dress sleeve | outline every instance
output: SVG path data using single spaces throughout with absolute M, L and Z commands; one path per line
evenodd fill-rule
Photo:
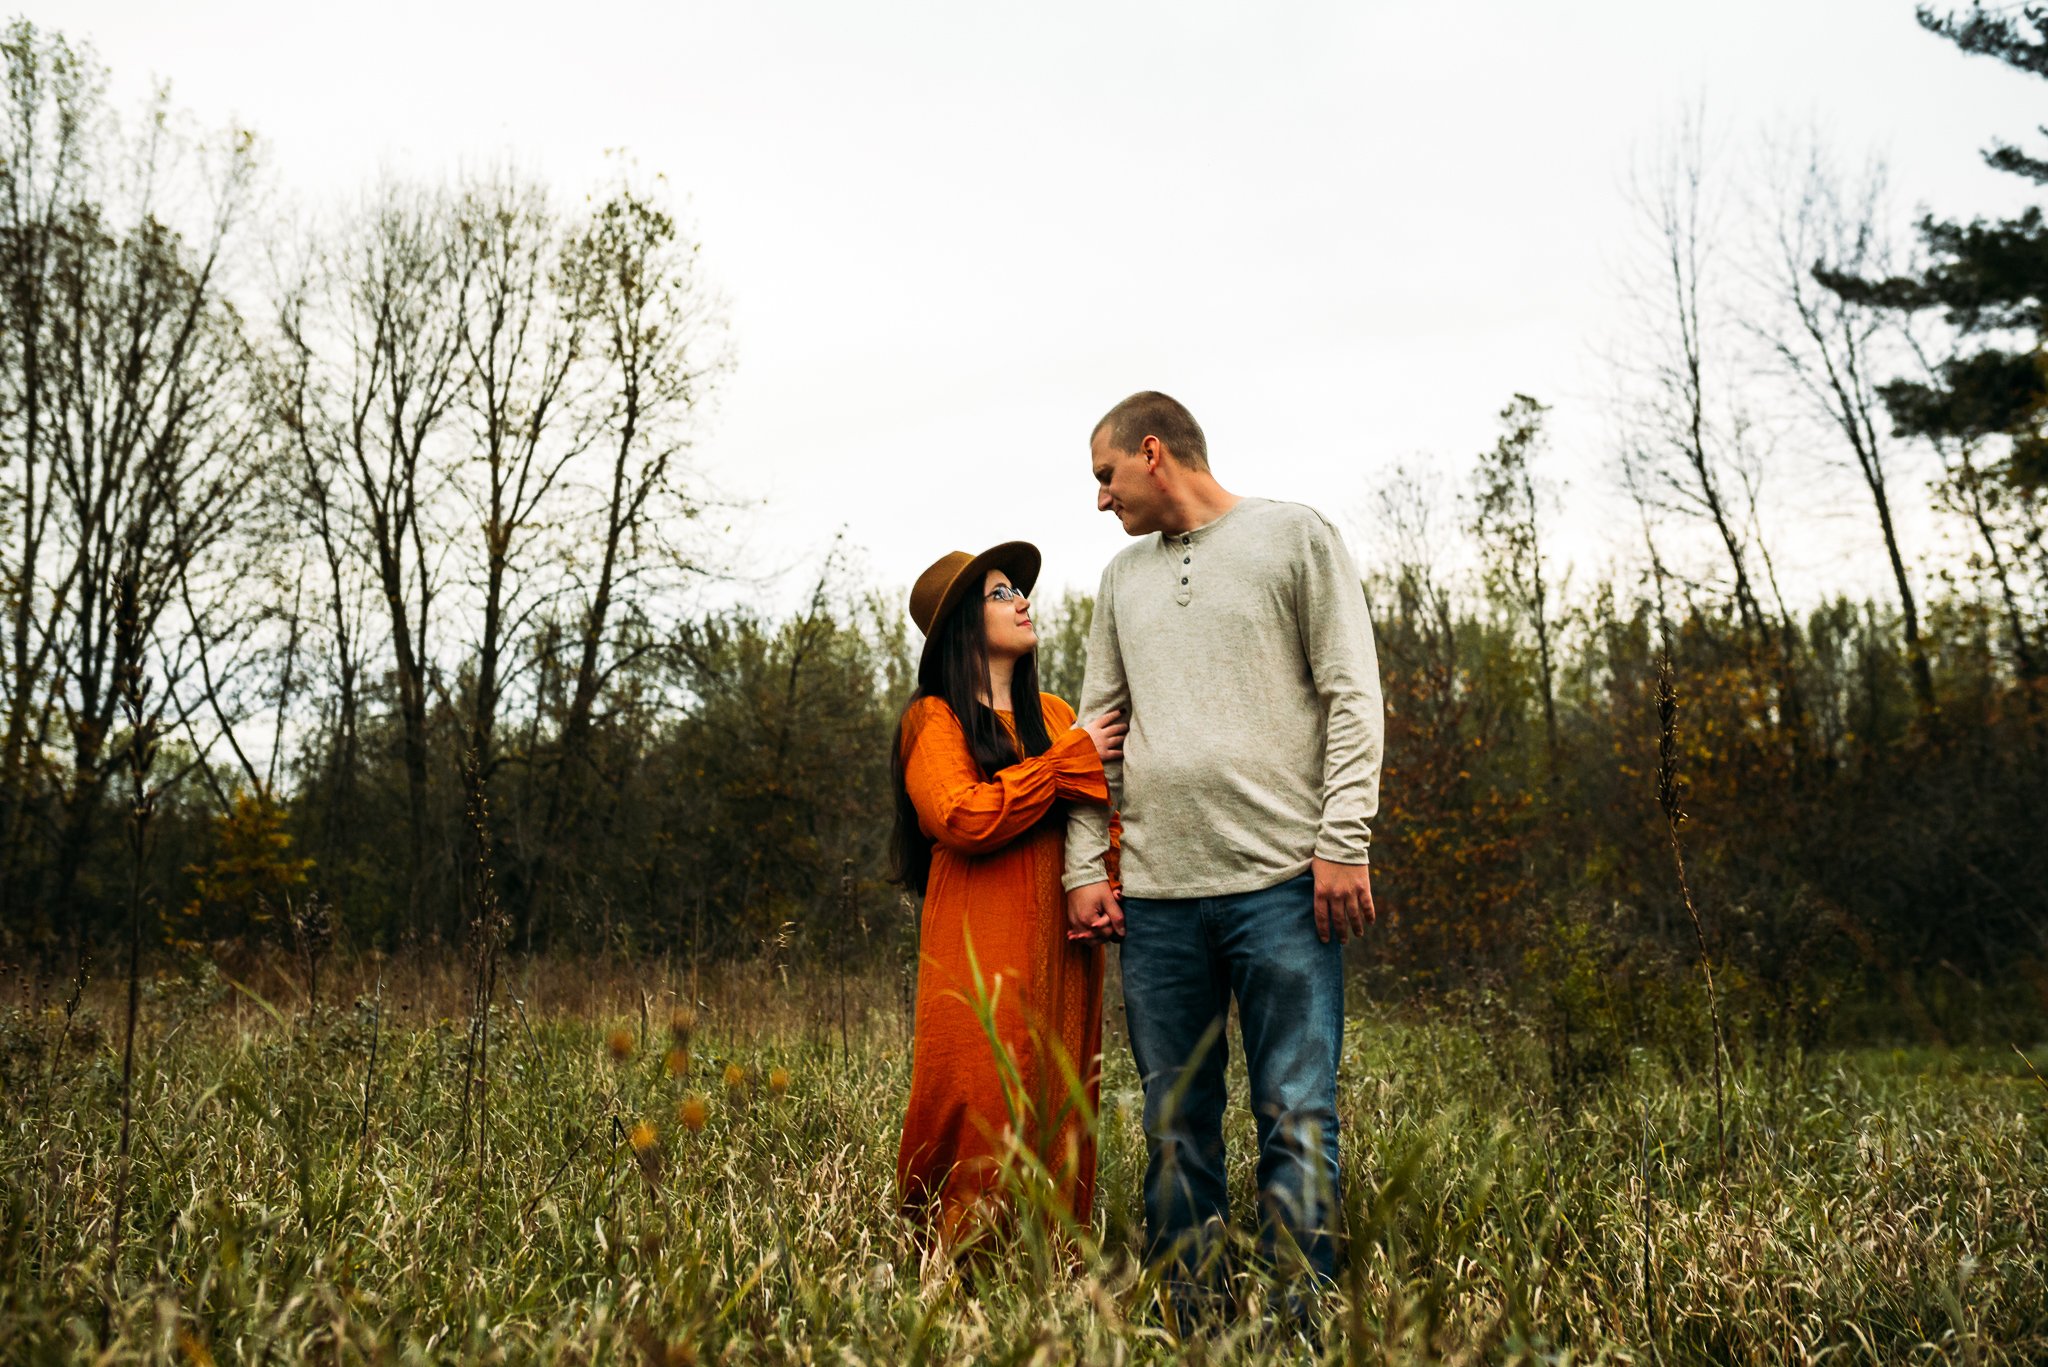
M 921 702 L 906 727 L 905 783 L 924 834 L 946 848 L 969 855 L 991 853 L 1031 829 L 1060 798 L 1106 802 L 1107 789 L 1093 744 L 1084 732 L 1070 729 L 1058 735 L 1048 751 L 1004 768 L 991 779 L 983 779 L 968 750 L 965 735 L 949 708 L 940 703 Z
M 1041 693 L 1041 709 L 1048 735 L 1054 739 L 1054 749 L 1062 742 L 1079 737 L 1093 762 L 1075 766 L 1062 766 L 1058 772 L 1058 796 L 1077 803 L 1101 806 L 1109 801 L 1109 792 L 1105 767 L 1095 752 L 1093 742 L 1076 729 L 1077 718 L 1074 709 L 1056 694 Z

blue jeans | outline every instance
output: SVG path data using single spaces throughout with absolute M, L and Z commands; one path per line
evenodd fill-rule
M 1126 898 L 1121 968 L 1130 1037 L 1143 1091 L 1148 1157 L 1145 1191 L 1149 1257 L 1178 1260 L 1183 1272 L 1197 1271 L 1211 1258 L 1216 1230 L 1229 1219 L 1222 1137 L 1227 1046 L 1224 1036 L 1230 999 L 1236 997 L 1256 1125 L 1262 1246 L 1272 1256 L 1283 1229 L 1322 1277 L 1334 1276 L 1336 1252 L 1333 1234 L 1339 1178 L 1336 1079 L 1343 1027 L 1342 946 L 1318 940 L 1313 913 L 1313 876 L 1306 872 L 1277 886 L 1237 895 L 1192 899 Z

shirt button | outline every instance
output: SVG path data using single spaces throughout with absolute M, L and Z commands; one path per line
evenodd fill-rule
M 1180 582 L 1184 585 L 1188 584 L 1189 581 L 1187 577 L 1183 577 Z
M 1183 561 L 1183 565 L 1191 563 L 1191 557 L 1184 557 Z

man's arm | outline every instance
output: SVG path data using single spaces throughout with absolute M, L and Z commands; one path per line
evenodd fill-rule
M 1307 545 L 1298 565 L 1297 609 L 1304 651 L 1325 715 L 1325 762 L 1323 810 L 1314 852 L 1317 930 L 1326 941 L 1333 932 L 1340 942 L 1362 931 L 1374 918 L 1369 871 L 1370 822 L 1376 814 L 1384 738 L 1384 711 L 1374 643 L 1360 577 L 1335 528 L 1318 516 L 1310 528 Z
M 1108 807 L 1076 804 L 1069 808 L 1063 883 L 1068 892 L 1069 935 L 1075 938 L 1108 938 L 1121 935 L 1123 918 L 1108 884 L 1109 815 L 1122 801 L 1122 758 L 1103 762 L 1110 795 Z M 1077 715 L 1083 722 L 1115 709 L 1127 724 L 1131 719 L 1128 685 L 1117 638 L 1112 597 L 1113 562 L 1105 568 L 1098 587 L 1088 640 L 1086 670 Z

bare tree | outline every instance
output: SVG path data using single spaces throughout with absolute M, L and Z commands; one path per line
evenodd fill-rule
M 577 290 L 590 282 L 563 269 L 561 227 L 543 188 L 502 172 L 466 186 L 458 207 L 467 381 L 464 400 L 476 456 L 460 464 L 453 490 L 477 539 L 466 555 L 475 593 L 474 652 L 464 671 L 470 690 L 466 750 L 459 767 L 467 803 L 471 877 L 463 881 L 478 926 L 496 921 L 480 909 L 496 895 L 483 883 L 493 868 L 494 807 L 487 796 L 499 765 L 498 722 L 512 650 L 532 614 L 548 605 L 557 576 L 545 572 L 556 557 L 537 554 L 546 536 L 566 523 L 569 469 L 598 433 L 595 416 L 579 401 L 589 380 L 579 360 L 588 319 Z
M 1737 360 L 1727 272 L 1720 258 L 1725 230 L 1706 145 L 1703 114 L 1697 107 L 1684 112 L 1671 138 L 1634 180 L 1634 197 L 1648 247 L 1627 289 L 1640 314 L 1640 353 L 1631 368 L 1637 384 L 1627 460 L 1636 467 L 1627 475 L 1638 498 L 1651 498 L 1705 524 L 1725 561 L 1745 651 L 1753 664 L 1768 668 L 1775 680 L 1779 728 L 1798 747 L 1805 728 L 1804 707 L 1794 663 L 1794 630 L 1786 615 L 1768 616 L 1762 605 L 1751 560 L 1755 528 L 1730 489 L 1731 480 L 1754 496 L 1761 479 L 1754 424 L 1737 396 Z
M 2036 681 L 2043 671 L 2023 605 L 2010 538 L 2024 544 L 2033 521 L 2024 490 L 2015 487 L 1979 462 L 1976 438 L 1932 434 L 1928 437 L 1942 464 L 1942 478 L 1935 488 L 1939 501 L 1968 521 L 1982 549 L 1970 558 L 1978 571 L 1989 574 L 1997 590 L 2015 668 L 2022 681 Z M 1931 379 L 1940 367 L 1920 337 L 1909 329 L 1903 333 L 1920 375 Z M 2014 503 L 2022 504 L 2018 535 L 2008 524 Z M 2030 687 L 2025 693 L 2030 710 L 2039 706 L 2037 692 Z
M 0 422 L 4 422 L 6 577 L 5 734 L 0 753 L 0 914 L 11 913 L 22 901 L 35 765 L 31 752 L 41 747 L 49 713 L 50 655 L 57 639 L 54 617 L 64 609 L 72 586 L 62 566 L 46 563 L 52 541 L 54 444 L 49 434 L 57 372 L 50 353 L 52 319 L 59 290 L 58 253 L 88 174 L 86 142 L 98 132 L 102 75 L 87 55 L 75 51 L 58 35 L 43 35 L 25 20 L 16 20 L 0 42 L 8 78 L 0 159 L 1 305 L 6 311 L 0 337 Z
M 415 934 L 430 931 L 425 901 L 428 866 L 428 695 L 443 541 L 433 519 L 447 476 L 440 443 L 466 381 L 463 271 L 472 261 L 458 249 L 452 204 L 440 193 L 390 183 L 382 187 L 307 279 L 288 293 L 280 310 L 281 331 L 295 362 L 284 369 L 290 383 L 285 399 L 313 503 L 337 555 L 362 561 L 381 597 L 400 721 L 407 790 L 407 924 Z M 349 487 L 346 503 L 334 496 L 338 484 Z
M 596 702 L 608 678 L 660 644 L 659 634 L 641 630 L 624 639 L 616 632 L 621 616 L 635 617 L 646 593 L 698 568 L 680 536 L 699 504 L 683 483 L 687 446 L 696 409 L 729 359 L 722 342 L 722 304 L 699 277 L 696 246 L 682 238 L 675 217 L 649 195 L 624 184 L 603 202 L 571 243 L 563 265 L 571 293 L 583 301 L 590 329 L 588 352 L 602 409 L 600 450 L 605 450 L 585 539 L 595 556 L 571 601 L 578 602 L 566 700 L 539 843 L 528 865 L 528 892 L 518 927 L 522 945 L 531 945 L 561 847 L 582 817 L 591 753 L 591 729 Z
M 1712 196 L 1702 114 L 1694 108 L 1684 114 L 1668 146 L 1636 179 L 1632 193 L 1650 245 L 1642 275 L 1629 283 L 1632 296 L 1645 316 L 1643 373 L 1648 382 L 1643 397 L 1647 441 L 1642 445 L 1666 495 L 1680 508 L 1704 519 L 1711 526 L 1732 574 L 1734 604 L 1742 626 L 1754 645 L 1763 645 L 1768 633 L 1755 589 L 1740 518 L 1724 487 L 1733 425 L 1740 419 L 1727 408 L 1721 364 L 1717 291 L 1718 201 Z
M 1668 648 L 1673 632 L 1670 599 L 1670 588 L 1673 577 L 1660 548 L 1658 532 L 1664 509 L 1651 490 L 1655 458 L 1630 438 L 1623 438 L 1618 462 L 1621 484 L 1636 512 L 1646 558 L 1646 573 L 1651 586 L 1659 636 Z
M 242 321 L 223 295 L 224 254 L 247 206 L 255 169 L 252 141 L 237 134 L 205 178 L 210 202 L 192 239 L 172 227 L 159 196 L 177 180 L 176 157 L 190 149 L 172 135 L 160 104 L 124 162 L 133 178 L 73 206 L 53 256 L 58 285 L 48 302 L 49 405 L 46 429 L 53 540 L 69 592 L 56 613 L 52 656 L 61 677 L 54 691 L 70 743 L 49 901 L 69 909 L 104 799 L 122 679 L 143 665 L 127 655 L 155 639 L 179 595 L 192 586 L 195 566 L 227 542 L 251 493 L 262 447 Z M 132 580 L 134 631 L 117 630 L 124 579 Z
M 1883 408 L 1878 386 L 1897 338 L 1898 319 L 1827 288 L 1816 278 L 1817 268 L 1864 278 L 1887 278 L 1898 270 L 1885 221 L 1885 168 L 1874 162 L 1852 179 L 1843 176 L 1816 140 L 1789 172 L 1780 169 L 1766 216 L 1768 224 L 1763 277 L 1772 310 L 1749 326 L 1766 343 L 1810 411 L 1834 429 L 1848 449 L 1873 506 L 1898 597 L 1914 694 L 1923 715 L 1932 717 L 1936 707 L 1930 663 L 1922 639 L 1919 610 L 1894 518 L 1891 474 L 1897 454 L 1877 423 Z
M 496 765 L 496 730 L 507 650 L 539 599 L 526 589 L 527 553 L 554 524 L 546 510 L 573 461 L 587 449 L 597 432 L 582 399 L 581 349 L 589 318 L 577 291 L 592 284 L 585 275 L 563 272 L 558 221 L 542 188 L 502 175 L 469 186 L 459 205 L 460 249 L 465 254 L 464 349 L 468 381 L 465 398 L 481 481 L 461 480 L 456 487 L 481 538 L 476 567 L 481 577 L 481 609 L 468 742 L 482 781 L 488 783 Z
M 328 458 L 325 444 L 312 438 L 320 428 L 320 414 L 309 407 L 314 401 L 314 357 L 307 348 L 287 348 L 272 393 L 291 446 L 290 510 L 311 553 L 299 562 L 313 571 L 312 584 L 320 600 L 328 648 L 317 655 L 325 661 L 333 696 L 319 766 L 312 785 L 322 815 L 314 839 L 315 856 L 332 883 L 346 863 L 335 858 L 344 841 L 346 816 L 354 809 L 359 764 L 362 687 L 367 656 L 369 570 L 354 551 L 353 535 L 357 525 L 355 486 L 339 462 Z M 307 303 L 302 293 L 288 294 L 281 309 L 287 336 L 303 335 Z
M 1447 494 L 1438 477 L 1427 466 L 1405 463 L 1393 466 L 1373 491 L 1368 519 L 1385 549 L 1383 560 L 1392 566 L 1382 585 L 1366 585 L 1374 620 L 1400 624 L 1397 640 L 1384 648 L 1397 657 L 1406 649 L 1413 658 L 1400 659 L 1401 666 L 1428 680 L 1445 699 L 1455 692 L 1459 645 L 1457 637 L 1458 620 L 1443 551 L 1448 542 Z M 1392 602 L 1372 601 L 1375 589 L 1392 596 Z
M 1500 415 L 1503 433 L 1492 449 L 1481 454 L 1477 475 L 1471 531 L 1481 545 L 1491 586 L 1525 619 L 1535 639 L 1548 771 L 1553 783 L 1558 777 L 1559 739 L 1555 700 L 1554 621 L 1546 575 L 1541 531 L 1542 505 L 1531 463 L 1543 444 L 1542 422 L 1548 407 L 1527 395 L 1517 394 Z

